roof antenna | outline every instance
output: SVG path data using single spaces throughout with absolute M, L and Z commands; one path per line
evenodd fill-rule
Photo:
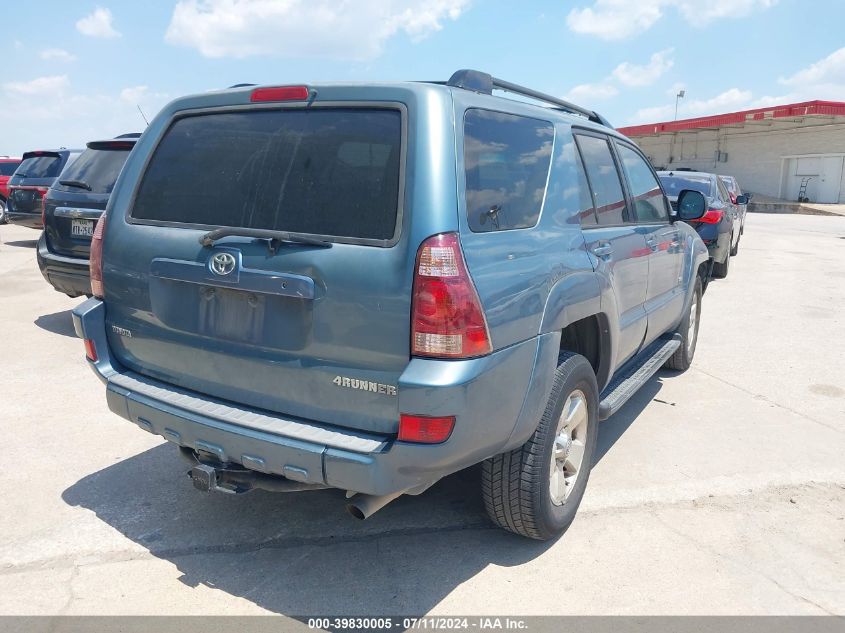
M 136 104 L 136 106 L 138 110 L 141 115 L 147 126 L 149 126 L 149 122 L 143 112 L 139 104 Z

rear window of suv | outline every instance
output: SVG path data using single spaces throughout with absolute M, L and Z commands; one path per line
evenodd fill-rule
M 55 187 L 65 190 L 80 191 L 78 187 L 63 185 L 61 181 L 75 181 L 89 185 L 91 193 L 110 194 L 125 162 L 132 146 L 124 143 L 108 149 L 86 149 L 67 169 L 62 175 L 61 179 Z
M 0 162 L 0 176 L 11 176 L 15 171 L 20 163 L 18 162 Z
M 473 232 L 482 232 L 533 227 L 537 223 L 545 197 L 555 130 L 550 122 L 525 117 L 478 109 L 470 109 L 465 113 L 464 146 L 464 159 L 466 175 L 466 205 L 469 226 Z
M 708 197 L 712 197 L 714 194 L 711 180 L 706 178 L 684 177 L 676 176 L 658 175 L 668 197 L 677 197 L 682 190 L 687 189 L 698 191 Z
M 215 113 L 185 117 L 174 122 L 158 145 L 142 179 L 131 214 L 135 220 L 207 226 L 229 226 L 275 230 L 351 240 L 391 240 L 396 233 L 399 204 L 402 131 L 402 116 L 399 110 L 383 108 L 343 108 L 315 107 L 304 109 Z
M 58 154 L 47 154 L 37 156 L 25 157 L 16 170 L 16 175 L 23 178 L 54 178 L 60 175 L 63 162 L 61 158 Z

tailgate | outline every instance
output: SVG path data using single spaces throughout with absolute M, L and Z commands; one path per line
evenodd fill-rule
M 412 270 L 415 251 L 399 240 L 403 203 L 407 113 L 404 106 L 385 104 L 208 112 L 176 118 L 160 140 L 144 172 L 127 216 L 109 218 L 104 255 L 108 334 L 113 353 L 124 365 L 142 374 L 215 397 L 289 415 L 376 432 L 394 432 L 397 423 L 396 384 L 408 361 Z M 219 227 L 291 232 L 290 241 L 234 234 L 201 246 L 201 237 Z M 322 243 L 299 243 L 304 236 Z
M 106 207 L 108 196 L 99 196 L 100 200 L 92 199 L 94 196 L 75 196 L 54 190 L 49 193 L 45 203 L 45 229 L 50 250 L 57 254 L 75 257 L 89 258 L 91 238 L 96 224 Z

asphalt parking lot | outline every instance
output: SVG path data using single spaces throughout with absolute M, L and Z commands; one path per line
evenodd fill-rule
M 42 280 L 35 261 L 36 230 L 0 226 L 0 419 L 4 437 L 0 526 L 0 614 L 501 614 L 845 614 L 845 217 L 748 215 L 745 234 L 726 280 L 713 282 L 705 295 L 698 351 L 692 368 L 681 376 L 663 370 L 600 430 L 598 459 L 578 518 L 562 539 L 543 545 L 493 529 L 484 516 L 473 470 L 446 479 L 420 497 L 402 498 L 363 523 L 345 515 L 342 491 L 324 491 L 279 495 L 257 492 L 239 498 L 194 491 L 175 449 L 107 411 L 103 386 L 86 366 L 81 342 L 74 337 L 69 311 L 79 302 L 58 294 Z

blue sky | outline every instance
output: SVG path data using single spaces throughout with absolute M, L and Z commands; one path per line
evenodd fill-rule
M 86 141 L 144 128 L 136 104 L 151 118 L 171 98 L 243 82 L 276 84 L 331 80 L 447 79 L 454 69 L 470 67 L 596 108 L 617 126 L 672 119 L 677 90 L 684 89 L 679 118 L 813 99 L 845 100 L 845 39 L 841 35 L 845 6 L 841 0 L 590 0 L 515 2 L 503 0 L 185 0 L 105 0 L 101 2 L 44 0 L 4 4 L 3 73 L 0 82 L 0 154 L 16 154 L 40 147 L 79 146 Z

